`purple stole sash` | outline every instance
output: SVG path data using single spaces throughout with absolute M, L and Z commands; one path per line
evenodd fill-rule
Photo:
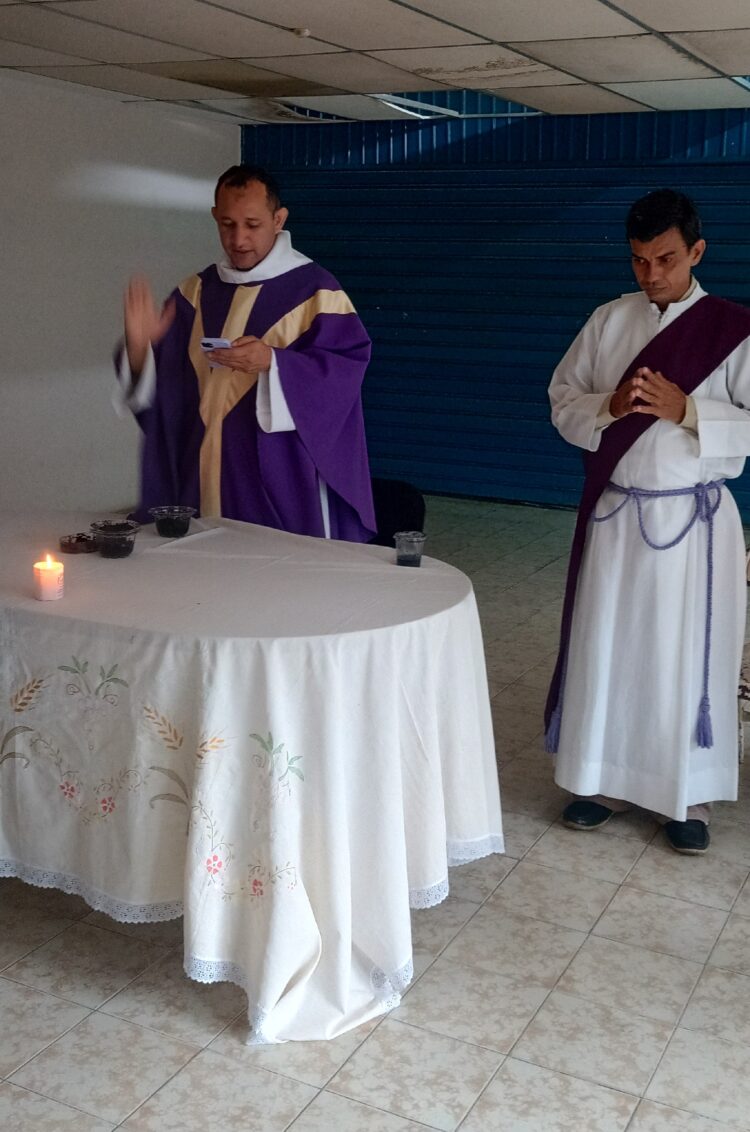
M 750 333 L 750 309 L 713 296 L 703 296 L 650 341 L 631 362 L 617 385 L 617 389 L 642 366 L 661 372 L 687 395 L 691 394 L 729 355 Z M 632 445 L 658 418 L 648 414 L 633 413 L 617 419 L 605 429 L 598 451 L 584 453 L 585 478 L 571 550 L 562 616 L 559 652 L 549 691 L 545 710 L 546 748 L 550 753 L 557 750 L 562 712 L 566 666 L 577 584 L 586 538 L 588 524 L 597 503 L 619 461 Z

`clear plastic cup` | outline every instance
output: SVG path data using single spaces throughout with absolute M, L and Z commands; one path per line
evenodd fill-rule
M 394 540 L 396 547 L 396 563 L 401 566 L 412 567 L 419 567 L 421 563 L 421 558 L 426 536 L 422 531 L 402 531 L 394 534 Z
M 99 552 L 102 557 L 111 558 L 123 558 L 130 555 L 133 549 L 136 535 L 141 525 L 133 520 L 121 519 L 107 519 L 90 523 L 90 526 L 95 535 Z
M 149 513 L 154 519 L 157 532 L 160 536 L 168 538 L 177 538 L 184 537 L 188 532 L 191 518 L 195 513 L 195 508 L 182 505 L 165 505 L 150 508 Z

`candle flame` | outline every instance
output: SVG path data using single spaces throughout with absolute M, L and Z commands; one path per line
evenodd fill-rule
M 46 567 L 51 569 L 53 565 L 53 561 L 49 553 L 46 556 Z

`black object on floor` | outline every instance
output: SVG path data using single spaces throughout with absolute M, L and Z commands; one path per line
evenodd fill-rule
M 698 855 L 706 852 L 710 842 L 710 835 L 706 824 L 698 819 L 689 819 L 683 822 L 673 821 L 666 822 L 663 828 L 668 841 L 671 846 L 676 852 L 689 855 Z
M 563 823 L 570 828 L 587 831 L 599 828 L 608 822 L 613 815 L 613 810 L 599 803 L 585 800 L 578 800 L 569 804 L 565 809 L 562 816 Z

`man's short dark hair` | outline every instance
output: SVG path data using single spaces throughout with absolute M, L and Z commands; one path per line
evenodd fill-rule
M 689 249 L 701 238 L 701 220 L 694 202 L 686 194 L 670 189 L 661 189 L 649 193 L 636 201 L 629 210 L 626 222 L 626 234 L 628 239 L 646 243 L 672 228 L 678 228 Z
M 275 178 L 262 167 L 248 164 L 238 164 L 231 167 L 221 174 L 217 182 L 215 190 L 215 204 L 217 200 L 219 189 L 224 186 L 232 188 L 244 188 L 248 183 L 258 182 L 265 186 L 268 204 L 273 212 L 277 211 L 281 206 L 281 198 L 279 185 Z

